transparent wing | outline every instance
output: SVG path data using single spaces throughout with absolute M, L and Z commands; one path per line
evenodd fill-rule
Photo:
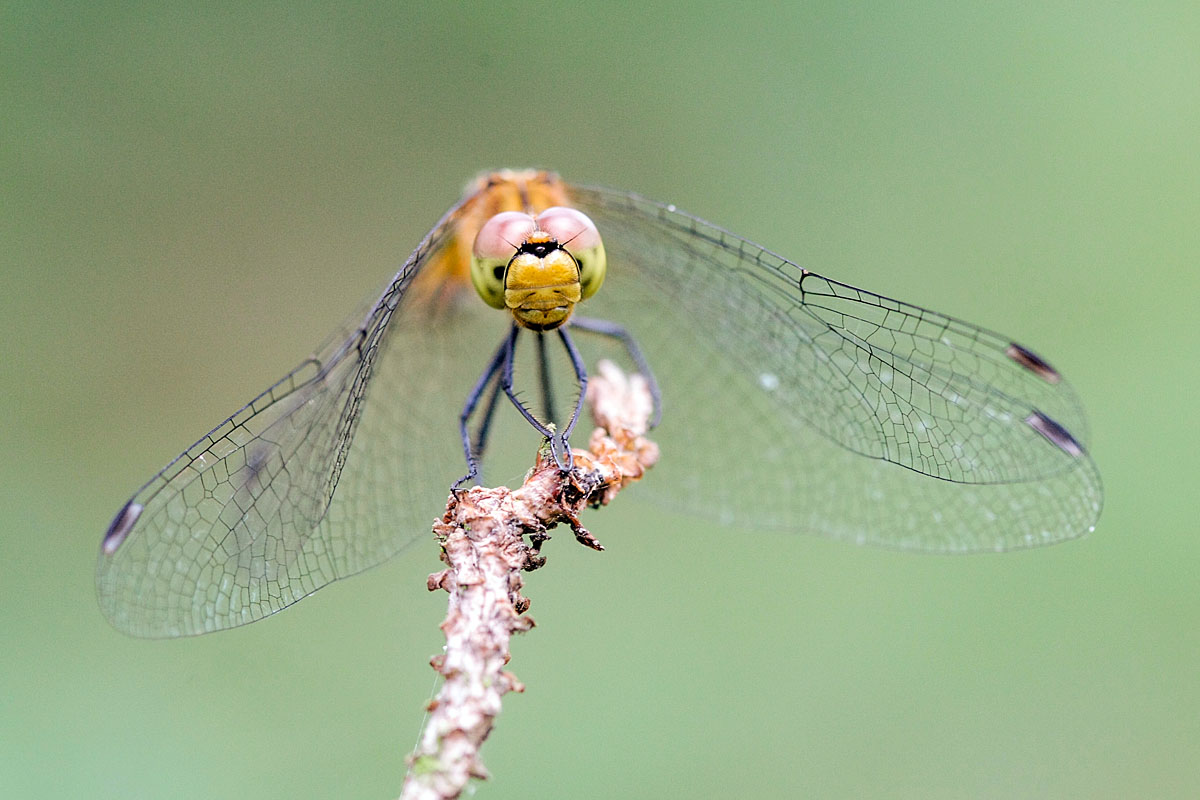
M 456 426 L 458 406 L 488 354 L 477 354 L 470 312 L 460 326 L 434 324 L 435 310 L 410 301 L 412 281 L 452 240 L 452 209 L 417 248 L 375 305 L 336 333 L 319 352 L 184 452 L 135 494 L 117 516 L 106 537 L 96 573 L 101 607 L 115 626 L 134 635 L 150 637 L 189 635 L 246 624 L 283 608 L 328 583 L 381 562 L 428 531 L 444 504 L 449 485 L 465 471 Z M 500 334 L 482 347 L 489 351 Z
M 1036 354 L 1004 337 L 962 321 L 826 279 L 705 222 L 636 196 L 595 188 L 577 188 L 572 199 L 597 223 L 609 254 L 608 279 L 586 308 L 588 316 L 611 318 L 627 327 L 638 339 L 662 386 L 663 424 L 654 432 L 664 456 L 641 490 L 670 506 L 752 526 L 805 530 L 842 539 L 924 551 L 1002 550 L 1059 541 L 1086 533 L 1100 513 L 1100 478 L 1086 451 L 1086 424 L 1074 390 Z
M 1084 533 L 1100 513 L 1100 477 L 1086 452 L 1085 421 L 1071 388 L 1035 354 L 987 330 L 819 277 L 709 224 L 638 197 L 599 189 L 577 189 L 574 197 L 601 229 L 610 258 L 607 282 L 584 311 L 623 324 L 636 336 L 660 379 L 665 409 L 655 436 L 664 453 L 652 476 L 635 490 L 677 509 L 747 526 L 809 531 L 859 542 L 939 552 L 1008 549 L 1052 542 Z M 253 622 L 342 577 L 381 562 L 428 532 L 452 482 L 465 471 L 456 425 L 461 404 L 510 322 L 470 296 L 465 303 L 413 290 L 455 243 L 453 208 L 413 253 L 377 303 L 342 329 L 315 355 L 173 461 L 122 507 L 105 538 L 96 575 L 101 606 L 116 627 L 143 637 L 190 635 Z M 489 481 L 518 481 L 540 443 L 527 425 L 506 405 L 493 428 L 485 468 Z M 575 336 L 592 366 L 600 355 L 618 355 L 608 341 Z M 519 391 L 535 389 L 529 372 L 518 372 Z

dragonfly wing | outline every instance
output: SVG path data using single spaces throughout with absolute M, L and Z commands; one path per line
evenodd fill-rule
M 409 289 L 415 277 L 448 244 L 453 209 L 417 248 L 376 303 L 337 332 L 319 352 L 168 464 L 121 509 L 106 536 L 96 572 L 101 608 L 116 627 L 134 635 L 152 637 L 191 635 L 246 624 L 281 609 L 332 581 L 377 564 L 429 531 L 451 483 L 463 470 L 451 408 L 465 390 L 458 387 L 478 368 L 448 354 L 471 327 L 441 331 L 429 322 L 429 309 L 414 307 Z
M 646 489 L 673 506 L 748 525 L 811 531 L 838 538 L 910 549 L 945 552 L 1010 549 L 1056 541 L 1085 533 L 1099 514 L 1101 491 L 1098 474 L 1086 451 L 1086 424 L 1076 396 L 1065 380 L 1033 352 L 997 334 L 950 317 L 864 291 L 812 274 L 756 245 L 667 206 L 622 193 L 581 187 L 572 196 L 601 230 L 610 257 L 606 286 L 589 302 L 588 315 L 611 317 L 634 332 L 663 386 L 664 418 L 656 433 L 664 455 Z
M 975 326 L 823 278 L 698 219 L 629 194 L 578 188 L 574 199 L 600 226 L 611 261 L 606 287 L 588 302 L 588 313 L 624 324 L 640 341 L 663 389 L 664 417 L 655 433 L 665 456 L 644 489 L 667 505 L 730 522 L 813 532 L 854 541 L 939 552 L 1007 549 L 1046 543 L 1082 534 L 1097 518 L 1101 500 L 1100 478 L 1086 451 L 1086 425 L 1075 394 L 1053 369 L 1030 350 Z M 241 625 L 275 612 L 328 583 L 379 563 L 425 534 L 449 487 L 464 469 L 457 429 L 460 404 L 510 322 L 473 299 L 457 302 L 461 282 L 421 281 L 451 252 L 456 211 L 452 208 L 418 247 L 377 302 L 338 332 L 323 349 L 165 467 L 121 509 L 106 535 L 96 575 L 101 606 L 115 626 L 140 637 L 189 635 Z M 501 480 L 519 480 L 536 445 L 515 413 L 495 426 L 487 462 Z

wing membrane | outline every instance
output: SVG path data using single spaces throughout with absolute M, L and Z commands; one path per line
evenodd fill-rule
M 376 303 L 337 331 L 320 351 L 180 455 L 134 495 L 125 509 L 141 507 L 133 522 L 111 531 L 98 565 L 97 582 L 101 607 L 116 627 L 135 635 L 151 637 L 189 635 L 245 624 L 279 610 L 334 580 L 381 562 L 428 529 L 453 475 L 446 456 L 434 452 L 419 403 L 446 405 L 431 392 L 404 392 L 414 403 L 395 408 L 396 374 L 414 383 L 432 372 L 430 360 L 443 357 L 445 341 L 424 328 L 424 314 L 414 314 L 410 324 L 391 324 L 415 276 L 447 243 L 453 209 L 417 248 Z M 439 452 L 455 452 L 453 429 Z M 431 493 L 422 490 L 435 484 L 441 488 Z M 459 374 L 451 367 L 444 378 Z
M 590 301 L 589 316 L 610 316 L 637 335 L 664 388 L 664 420 L 658 435 L 664 457 L 645 489 L 670 505 L 749 525 L 803 530 L 856 541 L 938 552 L 1007 549 L 1057 541 L 1086 533 L 1100 510 L 1099 478 L 1089 456 L 1057 447 L 1027 421 L 1034 410 L 1054 420 L 1084 445 L 1087 429 L 1074 390 L 1047 367 L 1040 372 L 1010 355 L 1010 339 L 968 323 L 824 278 L 743 239 L 669 207 L 636 196 L 583 187 L 573 197 L 598 224 L 610 254 L 609 284 Z

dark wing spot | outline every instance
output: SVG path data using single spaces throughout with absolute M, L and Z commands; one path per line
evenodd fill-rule
M 1052 384 L 1058 383 L 1061 378 L 1060 374 L 1047 362 L 1037 354 L 1025 347 L 1016 343 L 1010 343 L 1005 354 L 1014 361 L 1037 375 Z
M 102 549 L 105 555 L 112 555 L 121 545 L 143 511 L 143 505 L 134 503 L 131 498 L 120 510 L 109 525 L 102 542 Z
M 263 484 L 262 478 L 270 452 L 268 446 L 260 442 L 251 452 L 246 461 L 242 483 L 243 488 L 259 489 Z
M 1084 453 L 1082 445 L 1061 425 L 1041 412 L 1035 409 L 1025 420 L 1032 428 L 1057 447 L 1073 457 L 1081 457 Z

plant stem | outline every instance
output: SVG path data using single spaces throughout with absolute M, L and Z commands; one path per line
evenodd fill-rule
M 600 507 L 610 502 L 622 488 L 639 479 L 658 460 L 658 447 L 644 437 L 654 404 L 645 382 L 637 375 L 627 377 L 611 363 L 601 362 L 598 373 L 589 380 L 587 398 L 597 425 L 590 438 L 588 450 L 572 450 L 573 469 L 563 473 L 543 447 L 532 471 L 519 489 L 476 487 L 450 496 L 444 517 L 433 526 L 447 568 L 428 577 L 429 590 L 444 589 L 450 594 L 448 614 L 441 625 L 446 637 L 445 653 L 430 660 L 433 667 L 446 679 L 441 690 L 429 706 L 430 716 L 416 751 L 409 758 L 410 767 L 401 798 L 458 798 L 471 777 L 487 778 L 478 752 L 493 727 L 504 694 L 525 688 L 507 669 L 511 636 L 534 627 L 532 619 L 524 615 L 530 603 L 521 593 L 522 573 L 545 565 L 540 549 L 552 527 L 566 522 L 579 542 L 598 551 L 604 548 L 581 524 L 578 515 L 584 506 Z

